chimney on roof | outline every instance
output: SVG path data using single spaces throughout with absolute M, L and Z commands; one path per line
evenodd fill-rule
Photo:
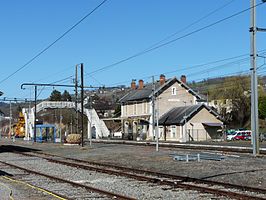
M 141 89 L 139 90 L 143 89 L 144 85 L 144 81 L 142 79 L 140 80 L 139 81 L 139 85 L 138 89 Z
M 180 77 L 181 82 L 185 83 L 186 85 L 186 76 L 185 75 L 181 75 L 181 79 Z
M 160 85 L 163 85 L 165 82 L 165 76 L 166 75 L 162 74 L 160 76 Z
M 135 81 L 137 80 L 133 79 L 132 80 L 131 85 L 131 89 L 135 90 L 136 88 L 136 82 Z

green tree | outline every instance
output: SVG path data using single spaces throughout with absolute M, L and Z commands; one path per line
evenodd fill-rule
M 50 101 L 61 101 L 62 97 L 61 92 L 57 90 L 53 90 L 50 96 Z
M 213 100 L 218 100 L 226 102 L 226 111 L 221 104 L 221 113 L 220 113 L 227 124 L 240 127 L 244 127 L 250 119 L 250 81 L 249 77 L 245 76 L 235 76 L 233 77 L 228 77 L 223 80 L 223 84 L 217 84 L 209 86 L 209 98 Z M 228 112 L 228 108 L 230 108 L 231 112 Z
M 225 91 L 223 93 L 226 99 L 230 99 L 232 103 L 232 113 L 231 111 L 232 118 L 232 122 L 235 124 L 241 126 L 239 127 L 244 127 L 250 119 L 250 105 L 251 107 L 250 98 L 250 82 L 249 77 L 241 76 L 237 77 L 233 77 L 228 79 L 224 84 Z
M 260 96 L 258 102 L 259 116 L 260 119 L 266 119 L 266 95 L 262 95 L 264 96 Z
M 65 101 L 71 101 L 72 100 L 71 96 L 69 92 L 65 90 L 62 95 L 62 100 Z

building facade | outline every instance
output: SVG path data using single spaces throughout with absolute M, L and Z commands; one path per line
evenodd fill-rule
M 121 107 L 122 131 L 125 139 L 130 139 L 134 140 L 139 139 L 154 139 L 155 134 L 155 130 L 153 127 L 153 116 L 155 116 L 155 121 L 159 122 L 161 117 L 168 113 L 170 111 L 175 108 L 185 107 L 189 107 L 202 104 L 203 103 L 198 103 L 204 100 L 186 84 L 186 77 L 183 75 L 180 80 L 175 77 L 170 79 L 166 79 L 164 75 L 161 75 L 159 80 L 152 83 L 144 84 L 143 80 L 139 80 L 138 87 L 135 80 L 132 81 L 131 86 L 131 91 L 126 94 L 125 96 L 120 99 Z M 169 130 L 173 130 L 168 127 L 164 127 L 163 122 L 159 128 L 160 138 L 162 140 L 168 140 L 187 141 L 188 139 L 181 138 L 177 136 L 181 129 L 176 127 L 175 131 L 169 132 Z M 186 127 L 189 125 L 186 123 Z M 172 127 L 174 127 L 174 123 Z M 155 111 L 154 113 L 153 108 Z

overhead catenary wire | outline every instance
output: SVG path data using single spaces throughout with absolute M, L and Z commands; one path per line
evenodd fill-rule
M 151 77 L 152 76 L 159 76 L 160 74 L 170 74 L 183 71 L 187 71 L 186 70 L 198 68 L 206 66 L 211 65 L 222 62 L 232 60 L 238 58 L 245 57 L 243 56 L 247 56 L 250 54 L 243 54 L 235 56 L 217 60 L 204 63 L 194 65 L 175 70 L 164 72 L 160 72 L 162 73 L 158 74 L 149 75 L 138 79 L 147 79 Z M 72 76 L 68 76 L 59 80 L 57 80 L 51 83 L 52 84 L 61 82 L 69 79 L 74 77 L 74 75 L 70 75 Z M 102 83 L 93 76 L 91 75 L 86 71 L 85 72 L 86 76 L 89 76 L 99 84 L 103 86 L 106 85 Z M 244 59 L 240 59 L 227 63 L 225 63 L 218 66 L 221 66 L 228 65 L 242 61 Z M 112 86 L 125 83 L 127 83 L 130 81 L 120 81 L 122 82 L 115 83 L 110 86 Z M 266 49 L 264 49 L 259 51 L 262 55 L 265 54 Z M 246 57 L 245 59 L 247 59 Z
M 196 68 L 207 66 L 234 59 L 236 58 L 240 58 L 242 59 L 240 59 L 225 63 L 224 63 L 208 69 L 204 69 L 204 73 L 201 71 L 196 73 L 190 74 L 188 75 L 191 76 L 198 75 L 207 73 L 212 71 L 223 67 L 229 65 L 238 64 L 249 59 L 249 56 L 248 55 L 250 54 L 243 54 L 241 55 L 232 57 L 209 62 L 203 64 L 199 64 L 188 67 L 170 71 L 164 72 L 157 74 L 148 75 L 143 77 L 137 78 L 144 80 L 149 79 L 153 76 L 158 76 L 161 74 L 165 74 L 163 75 L 170 74 L 171 74 Z M 124 80 L 126 81 L 122 81 L 109 85 L 112 86 L 119 85 L 127 83 L 131 81 L 132 80 Z M 262 54 L 264 54 L 266 50 L 265 49 L 258 51 Z M 243 56 L 248 56 L 248 57 L 245 58 L 241 58 L 241 57 L 245 57 Z M 233 73 L 235 73 L 234 71 Z
M 230 89 L 234 89 L 236 85 L 236 83 L 234 82 L 230 82 L 225 84 L 224 83 L 220 83 L 220 85 L 211 88 L 207 88 L 208 86 L 203 86 L 196 88 L 199 89 L 204 90 L 204 92 L 202 93 L 197 93 L 200 97 L 204 99 L 205 98 L 201 96 L 204 95 L 208 92 L 215 92 L 220 91 L 218 92 L 225 91 L 226 91 Z M 179 88 L 181 89 L 176 89 L 176 90 L 178 97 L 186 97 L 187 95 L 183 88 Z M 242 85 L 242 86 L 248 88 L 246 89 L 250 89 L 249 81 L 248 83 L 247 81 L 246 85 Z M 171 91 L 165 91 L 164 94 L 171 94 Z M 137 101 L 132 100 L 131 103 Z M 206 87 L 207 89 L 205 89 Z M 207 100 L 206 98 L 205 100 Z M 180 93 L 181 92 L 183 93 Z
M 66 31 L 60 36 L 46 47 L 41 51 L 38 53 L 23 65 L 9 75 L 5 78 L 0 81 L 0 85 L 1 84 L 20 71 L 25 68 L 36 59 L 50 48 L 65 36 L 75 28 L 83 21 L 92 14 L 105 3 L 108 1 L 106 0 L 104 0 L 99 4 L 92 10 L 77 22 L 73 25 Z
M 59 74 L 61 75 L 62 73 L 67 71 L 75 67 L 74 65 L 72 66 L 70 66 L 63 69 L 57 72 L 53 73 L 50 74 L 45 77 L 42 77 L 41 79 L 34 81 L 31 82 L 37 82 L 41 81 L 46 80 L 46 79 Z M 73 78 L 73 75 L 72 76 Z M 60 83 L 60 80 L 59 81 Z
M 236 0 L 232 0 L 228 2 L 227 2 L 221 6 L 212 11 L 208 13 L 202 17 L 195 21 L 183 28 L 168 36 L 162 40 L 152 45 L 151 47 L 147 48 L 148 49 L 162 42 L 163 41 L 164 41 L 187 29 L 198 23 L 203 20 L 212 15 L 220 10 L 224 8 L 230 4 L 234 1 Z M 87 74 L 93 79 L 101 85 L 105 85 L 101 83 L 93 77 L 86 72 L 86 74 Z M 42 78 L 37 81 L 33 81 L 33 82 L 37 82 L 41 80 L 43 80 L 46 78 Z M 62 72 L 61 70 L 60 72 L 54 73 L 52 74 L 54 75 L 59 73 Z M 49 77 L 52 75 L 48 76 Z
M 232 0 L 228 2 L 227 2 L 224 4 L 215 9 L 208 13 L 196 20 L 184 27 L 169 35 L 159 41 L 155 43 L 149 47 L 143 50 L 144 51 L 146 51 L 156 46 L 165 41 L 166 41 L 174 36 L 178 35 L 177 34 L 182 32 L 188 29 L 202 21 L 207 18 L 221 10 L 229 5 L 236 0 Z
M 236 87 L 235 86 L 235 82 L 231 83 L 225 83 L 227 84 L 221 83 L 219 83 L 214 86 L 216 87 L 210 87 L 207 85 L 199 86 L 195 88 L 192 87 L 191 89 L 195 89 L 193 90 L 199 95 L 206 94 L 202 91 L 205 90 L 209 92 L 221 90 L 221 89 L 224 90 L 232 88 Z M 216 77 L 209 77 L 209 79 L 207 81 L 216 78 L 225 78 L 229 76 L 238 75 L 243 76 L 248 78 L 249 70 L 245 70 L 247 71 L 243 71 L 237 72 L 224 74 L 220 76 Z M 176 92 L 179 92 L 183 90 L 182 87 L 181 89 L 177 89 Z M 180 97 L 187 94 L 179 94 L 179 98 Z M 197 80 L 193 80 L 196 81 L 203 81 L 203 79 L 199 79 Z M 198 93 L 198 90 L 201 90 L 201 93 Z M 132 89 L 128 90 L 131 91 Z M 248 87 L 250 86 L 248 85 L 247 85 Z M 145 89 L 146 88 L 142 89 L 145 90 Z M 206 79 L 204 80 L 206 81 Z M 218 85 L 220 86 L 217 86 Z M 170 94 L 170 91 L 169 92 Z
M 228 20 L 239 15 L 248 11 L 254 7 L 248 7 L 250 8 L 247 8 L 238 12 L 214 22 L 202 27 L 176 38 L 169 41 L 156 46 L 147 50 L 142 51 L 132 55 L 128 57 L 114 63 L 100 68 L 90 72 L 90 74 L 94 74 L 105 70 L 113 67 L 130 60 L 134 58 L 138 57 L 147 53 L 163 47 L 168 45 L 177 41 L 185 38 L 199 32 L 216 25 Z M 257 7 L 263 4 L 263 2 L 259 3 L 255 6 L 256 8 Z
M 225 78 L 229 76 L 232 76 L 230 77 L 237 75 L 241 76 L 245 76 L 249 75 L 250 71 L 251 70 L 245 70 L 247 71 L 242 71 L 231 73 L 224 74 L 217 77 L 218 76 L 214 77 L 211 77 L 208 79 L 207 80 L 208 81 L 212 80 L 210 79 L 221 78 Z M 205 88 L 209 86 L 199 86 L 195 89 L 199 89 L 203 87 Z M 145 87 L 141 90 L 151 90 L 151 88 L 147 89 Z M 206 80 L 206 79 L 198 79 L 198 81 L 205 81 L 203 80 L 207 81 Z M 178 92 L 179 91 L 184 89 L 178 89 L 176 91 Z M 135 89 L 131 89 L 128 91 L 132 91 Z M 222 84 L 224 83 L 220 83 L 218 84 Z M 236 83 L 232 83 L 233 85 Z M 223 87 L 224 86 L 220 87 L 223 88 Z M 150 84 L 152 83 L 147 83 Z M 191 89 L 193 89 L 192 87 Z
M 192 73 L 193 74 L 188 74 L 189 77 L 191 77 L 195 75 L 203 74 L 209 72 L 214 71 L 221 68 L 222 67 L 229 67 L 233 64 L 238 64 L 244 61 L 245 62 L 249 59 L 247 58 L 241 58 L 241 59 L 227 63 L 210 68 L 204 70 L 204 71 Z M 238 74 L 242 74 L 246 72 L 249 72 L 249 70 L 243 71 L 243 70 L 241 71 L 230 73 L 220 75 L 219 77 L 222 77 L 230 75 Z M 233 58 L 238 58 L 248 54 L 244 54 L 242 55 L 233 57 L 226 59 L 224 59 L 217 61 L 207 63 L 207 64 L 220 62 L 221 61 L 231 60 Z M 71 78 L 71 76 L 54 82 L 52 83 L 55 83 L 66 80 L 70 78 Z M 199 65 L 195 65 L 196 67 L 201 66 L 203 66 L 203 64 Z M 181 70 L 175 70 L 175 72 L 185 70 L 183 69 Z M 199 81 L 203 79 L 198 79 L 196 80 L 192 80 L 195 81 Z M 264 50 L 259 51 L 263 54 L 264 52 Z M 150 76 L 146 78 L 150 78 L 152 76 Z M 211 80 L 211 77 L 208 77 L 208 79 L 210 78 Z M 216 76 L 215 78 L 217 78 Z M 126 82 L 128 82 L 127 80 Z
M 209 62 L 203 64 L 199 64 L 188 67 L 166 72 L 162 72 L 161 74 L 169 74 L 177 72 L 179 72 L 191 69 L 197 68 L 214 64 L 230 60 L 237 58 L 239 58 L 249 55 L 247 54 L 243 54 L 241 55 L 235 56 L 227 58 Z M 188 74 L 188 76 L 192 76 L 195 74 L 199 75 L 200 74 L 206 73 L 220 68 L 221 67 L 228 66 L 233 64 L 237 64 L 240 62 L 247 60 L 249 58 L 241 58 L 243 59 L 236 60 L 231 62 L 216 66 L 212 68 L 206 69 L 203 71 L 190 74 Z M 74 77 L 74 75 L 72 75 L 67 77 L 50 83 L 51 84 L 59 83 L 64 81 L 65 82 Z M 85 72 L 86 75 L 89 76 L 99 84 L 103 86 L 105 85 L 93 77 L 92 75 L 88 74 L 88 72 Z M 152 76 L 157 76 L 155 75 L 149 75 L 151 76 L 146 76 L 139 79 L 146 79 L 151 77 Z M 125 82 L 121 82 L 111 85 L 117 85 L 122 83 L 126 83 L 129 81 L 123 81 Z M 265 52 L 265 50 L 261 50 L 260 53 L 264 54 Z M 38 95 L 38 98 L 42 91 L 43 90 L 41 90 Z
M 87 76 L 88 76 L 98 83 L 100 85 L 104 86 L 104 84 L 103 84 L 93 76 L 88 73 L 89 72 L 84 71 L 86 77 Z

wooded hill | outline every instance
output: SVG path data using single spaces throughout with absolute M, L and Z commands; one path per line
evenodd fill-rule
M 220 115 L 221 114 L 223 118 L 225 123 L 229 126 L 234 127 L 241 127 L 250 128 L 250 108 L 251 104 L 250 98 L 251 92 L 250 88 L 251 82 L 249 76 L 232 76 L 228 77 L 223 77 L 219 78 L 207 79 L 197 83 L 193 82 L 189 84 L 190 87 L 197 91 L 205 97 L 209 102 L 213 100 L 224 100 L 229 99 L 232 104 L 232 112 L 230 113 L 225 112 L 221 111 Z M 266 131 L 265 125 L 266 113 L 266 75 L 258 78 L 259 110 L 260 126 L 263 131 Z

